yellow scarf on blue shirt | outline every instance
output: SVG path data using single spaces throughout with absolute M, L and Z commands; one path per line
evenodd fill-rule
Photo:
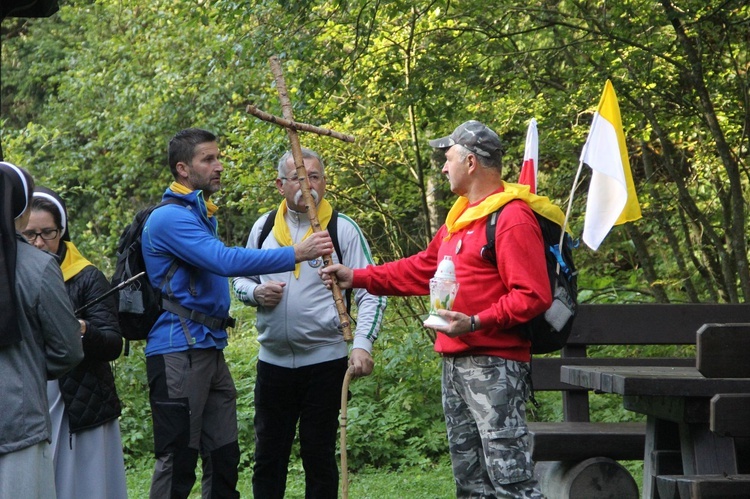
M 66 245 L 66 252 L 65 257 L 60 266 L 64 279 L 66 282 L 80 272 L 84 268 L 93 264 L 82 255 L 73 243 L 69 241 L 62 241 L 60 242 Z
M 192 190 L 183 185 L 176 182 L 176 181 L 171 184 L 169 188 L 175 193 L 184 195 L 188 194 L 192 192 Z M 212 217 L 217 210 L 219 209 L 218 206 L 208 199 L 203 198 L 205 203 L 208 217 Z
M 291 234 L 285 218 L 288 209 L 286 199 L 281 202 L 276 214 L 272 233 L 281 247 L 293 245 Z M 322 228 L 326 229 L 331 218 L 333 210 L 331 205 L 326 199 L 322 199 L 317 207 L 317 217 Z M 299 279 L 300 267 L 300 263 L 296 263 L 294 272 L 295 278 Z M 303 241 L 313 233 L 313 229 L 311 225 L 307 232 L 302 239 Z
M 445 240 L 449 239 L 453 234 L 475 222 L 490 215 L 509 202 L 518 199 L 525 201 L 533 211 L 556 223 L 562 227 L 565 217 L 563 211 L 545 196 L 539 196 L 530 192 L 530 187 L 526 185 L 502 182 L 503 190 L 488 196 L 476 205 L 469 207 L 469 200 L 464 196 L 459 197 L 447 215 L 445 223 L 448 233 Z

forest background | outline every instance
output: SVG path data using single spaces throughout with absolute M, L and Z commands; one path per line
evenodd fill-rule
M 30 170 L 39 184 L 58 190 L 69 205 L 72 238 L 85 255 L 110 276 L 119 234 L 138 209 L 157 202 L 171 179 L 166 162 L 167 139 L 182 127 L 199 126 L 220 135 L 225 184 L 218 196 L 221 238 L 228 244 L 243 246 L 254 220 L 281 200 L 274 187 L 275 161 L 288 146 L 285 132 L 246 113 L 248 102 L 277 115 L 281 113 L 267 58 L 281 57 L 297 120 L 355 135 L 354 145 L 303 133 L 301 143 L 320 152 L 327 163 L 328 199 L 360 224 L 379 263 L 418 252 L 437 230 L 454 198 L 440 173 L 443 158 L 426 144 L 428 139 L 446 135 L 464 120 L 479 119 L 497 130 L 505 144 L 504 178 L 515 182 L 522 162 L 526 127 L 532 117 L 539 121 L 539 192 L 566 208 L 581 150 L 606 79 L 611 79 L 617 92 L 632 171 L 644 218 L 613 230 L 596 253 L 582 246 L 575 252 L 582 303 L 677 302 L 746 302 L 750 294 L 747 223 L 750 137 L 750 3 L 743 0 L 585 0 L 403 1 L 69 0 L 50 19 L 5 19 L 2 23 L 1 145 L 5 159 Z M 425 299 L 391 299 L 377 348 L 375 376 L 354 383 L 350 423 L 352 468 L 433 465 L 447 453 L 439 396 L 439 360 L 431 349 L 432 335 L 421 327 Z M 134 345 L 132 354 L 115 362 L 120 393 L 125 402 L 122 425 L 129 467 L 150 459 L 151 434 L 142 346 Z M 252 460 L 252 392 L 256 346 L 253 311 L 234 304 L 232 313 L 240 317 L 229 351 L 238 388 L 244 464 Z M 575 236 L 582 233 L 588 178 L 587 168 L 572 207 L 570 225 Z M 559 419 L 560 407 L 553 400 L 531 418 Z M 600 408 L 602 419 L 628 417 L 615 404 Z

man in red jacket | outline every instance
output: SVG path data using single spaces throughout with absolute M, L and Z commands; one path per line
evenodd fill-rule
M 552 300 L 541 231 L 532 209 L 557 219 L 565 215 L 545 198 L 530 194 L 528 186 L 505 183 L 502 179 L 502 148 L 498 135 L 479 121 L 469 121 L 456 128 L 450 136 L 430 141 L 432 147 L 445 150 L 446 158 L 442 171 L 449 180 L 452 192 L 459 196 L 442 226 L 426 249 L 413 256 L 389 263 L 353 270 L 338 264 L 321 270 L 323 279 L 330 286 L 331 274 L 335 275 L 342 288 L 363 288 L 375 295 L 428 295 L 430 279 L 445 256 L 452 257 L 459 287 L 452 311 L 438 311 L 450 324 L 437 334 L 435 350 L 443 356 L 442 395 L 457 497 L 498 497 L 531 498 L 543 497 L 533 476 L 533 465 L 526 421 L 525 402 L 529 394 L 530 343 L 522 333 L 522 325 L 549 308 Z M 481 255 L 486 242 L 485 224 L 488 216 L 505 205 L 496 227 L 497 264 L 492 264 Z

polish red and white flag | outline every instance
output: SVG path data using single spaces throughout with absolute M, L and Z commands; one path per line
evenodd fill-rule
M 526 137 L 524 159 L 520 174 L 518 183 L 530 186 L 530 193 L 537 193 L 538 153 L 538 139 L 537 122 L 533 117 L 529 124 Z

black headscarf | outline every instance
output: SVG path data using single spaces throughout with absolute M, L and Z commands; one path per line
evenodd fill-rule
M 21 341 L 21 333 L 17 319 L 17 304 L 15 291 L 16 241 L 15 221 L 28 207 L 29 194 L 33 186 L 33 180 L 28 173 L 7 162 L 0 162 L 0 191 L 2 195 L 0 202 L 0 302 L 6 311 L 5 318 L 0 324 L 0 347 L 11 345 Z

